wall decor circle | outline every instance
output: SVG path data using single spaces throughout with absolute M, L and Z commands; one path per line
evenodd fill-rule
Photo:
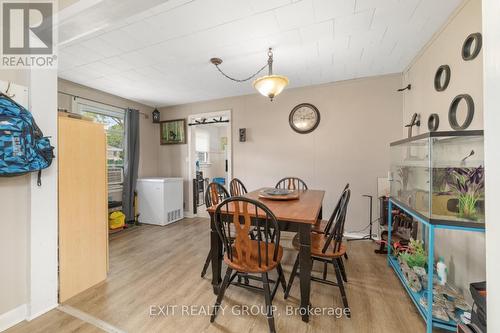
M 318 109 L 313 105 L 309 103 L 303 103 L 294 107 L 290 113 L 289 118 L 289 123 L 291 127 L 294 131 L 298 133 L 303 134 L 309 133 L 313 131 L 318 127 L 320 120 L 320 114 Z
M 432 132 L 437 131 L 437 130 L 439 127 L 439 115 L 435 113 L 434 113 L 430 115 L 428 119 L 428 128 L 430 132 Z
M 436 72 L 434 80 L 434 86 L 436 91 L 440 92 L 446 90 L 449 84 L 451 76 L 451 70 L 449 66 L 447 65 L 441 65 Z
M 473 119 L 474 115 L 474 104 L 473 100 L 471 96 L 467 94 L 462 94 L 455 97 L 450 106 L 448 117 L 449 123 L 451 127 L 455 130 L 463 130 L 467 129 L 470 125 Z M 457 116 L 458 106 L 463 99 L 466 103 L 467 107 L 467 111 L 466 118 L 462 125 L 458 124 Z
M 481 33 L 473 33 L 468 36 L 465 40 L 462 49 L 462 56 L 463 60 L 468 61 L 475 59 L 479 54 L 481 50 L 482 46 L 482 37 Z

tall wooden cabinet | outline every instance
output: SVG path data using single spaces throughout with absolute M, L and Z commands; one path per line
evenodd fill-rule
M 75 295 L 106 279 L 108 262 L 107 201 L 107 171 L 106 138 L 105 131 L 102 125 L 89 121 L 59 116 L 58 131 L 59 200 L 59 301 L 63 302 Z

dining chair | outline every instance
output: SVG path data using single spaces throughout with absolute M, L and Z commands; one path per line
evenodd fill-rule
M 218 183 L 212 182 L 207 187 L 205 194 L 205 204 L 207 209 L 213 206 L 218 204 L 231 196 L 224 186 Z M 211 251 L 209 251 L 203 269 L 201 273 L 201 277 L 204 277 L 209 266 L 211 261 Z
M 280 245 L 280 231 L 276 218 L 269 208 L 261 202 L 244 197 L 232 197 L 223 201 L 216 209 L 214 215 L 216 228 L 224 248 L 224 261 L 227 265 L 227 269 L 217 297 L 210 321 L 214 322 L 226 290 L 231 283 L 246 288 L 263 292 L 266 305 L 266 314 L 270 332 L 276 332 L 274 321 L 272 301 L 280 284 L 285 292 L 286 282 L 281 264 L 283 249 Z M 233 283 L 236 276 L 262 282 L 262 287 L 249 284 Z M 250 238 L 249 232 L 252 226 L 257 229 L 257 239 Z M 277 281 L 271 280 L 268 273 L 276 269 L 278 276 Z M 274 284 L 273 289 L 270 288 L 270 284 Z
M 278 182 L 275 187 L 276 188 L 295 190 L 307 190 L 308 188 L 306 184 L 302 179 L 295 177 L 286 177 L 278 181 Z
M 237 178 L 233 178 L 230 183 L 229 189 L 230 187 L 230 192 L 231 196 L 242 196 L 248 192 L 245 186 L 242 181 Z
M 346 213 L 351 193 L 349 187 L 343 191 L 340 201 L 340 206 L 338 212 L 335 217 L 335 222 L 330 224 L 328 229 L 322 234 L 311 232 L 311 255 L 313 262 L 316 261 L 331 263 L 334 267 L 336 275 L 336 282 L 328 280 L 325 278 L 318 278 L 311 275 L 311 281 L 318 282 L 339 287 L 341 294 L 344 308 L 348 310 L 348 302 L 344 286 L 344 280 L 342 275 L 343 265 L 340 264 L 341 258 L 346 253 L 346 246 L 342 243 L 343 237 Z M 299 266 L 299 255 L 297 255 L 288 284 L 285 294 L 285 299 L 288 298 L 295 276 L 300 275 Z M 300 247 L 298 235 L 293 238 L 292 244 L 297 251 Z M 345 314 L 350 318 L 350 311 Z
M 341 203 L 342 195 L 346 189 L 348 189 L 351 184 L 347 183 L 344 188 L 339 198 L 332 214 L 328 221 L 322 220 L 318 220 L 316 224 L 312 228 L 312 232 L 323 234 L 325 233 L 325 231 L 330 229 L 332 223 L 334 223 L 336 217 L 339 212 Z M 344 282 L 347 282 L 347 278 L 344 267 L 342 257 L 339 260 L 339 265 L 341 266 L 341 270 Z M 328 265 L 325 261 L 323 271 L 323 278 L 326 280 L 328 272 Z M 347 250 L 343 257 L 348 260 Z

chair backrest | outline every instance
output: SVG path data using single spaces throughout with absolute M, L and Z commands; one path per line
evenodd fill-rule
M 331 230 L 327 230 L 328 234 L 326 234 L 327 239 L 321 252 L 325 253 L 333 241 L 333 251 L 337 252 L 341 249 L 344 232 L 344 228 L 347 211 L 351 193 L 350 189 L 346 188 L 341 195 L 340 204 L 339 210 L 336 216 L 335 221 L 333 228 L 330 226 Z
M 224 186 L 218 183 L 212 182 L 207 187 L 205 194 L 205 204 L 207 209 L 212 206 L 217 205 L 225 199 L 229 198 L 231 196 L 230 195 Z
M 271 261 L 276 262 L 278 258 L 280 238 L 280 232 L 276 218 L 267 206 L 258 201 L 244 197 L 232 197 L 225 200 L 217 206 L 215 213 L 215 225 L 224 246 L 224 250 L 231 262 L 234 262 L 244 267 L 255 268 L 269 267 Z M 249 232 L 252 225 L 257 236 L 255 240 L 250 239 Z
M 237 178 L 233 178 L 230 183 L 230 192 L 231 196 L 241 196 L 247 193 L 248 192 L 246 188 L 242 182 Z
M 332 225 L 335 221 L 340 209 L 342 198 L 343 195 L 345 190 L 349 188 L 349 183 L 347 183 L 344 188 L 339 198 L 332 214 L 325 227 L 323 231 L 325 234 L 329 234 L 330 231 L 331 233 L 331 227 Z
M 307 190 L 308 188 L 305 182 L 299 178 L 295 177 L 286 177 L 282 179 L 276 184 L 275 188 L 287 189 L 294 190 Z

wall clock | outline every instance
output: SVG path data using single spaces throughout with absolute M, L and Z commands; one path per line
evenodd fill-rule
M 320 114 L 318 109 L 314 105 L 307 103 L 303 103 L 294 107 L 290 113 L 289 118 L 289 123 L 292 129 L 298 133 L 303 134 L 309 133 L 315 130 L 319 124 L 320 120 Z

